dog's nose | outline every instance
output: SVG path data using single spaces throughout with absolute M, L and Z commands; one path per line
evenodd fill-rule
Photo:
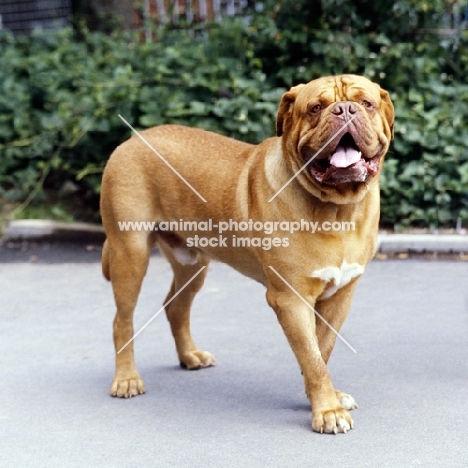
M 357 110 L 353 102 L 339 102 L 337 103 L 336 103 L 332 111 L 333 114 L 337 116 L 341 116 L 346 121 L 350 119 L 356 114 Z

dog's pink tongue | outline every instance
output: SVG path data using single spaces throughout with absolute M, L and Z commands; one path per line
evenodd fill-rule
M 330 164 L 336 167 L 341 168 L 346 168 L 360 160 L 361 156 L 361 152 L 351 147 L 347 147 L 339 146 L 331 157 Z

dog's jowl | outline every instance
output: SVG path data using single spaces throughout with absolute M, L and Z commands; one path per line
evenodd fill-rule
M 267 302 L 274 310 L 300 366 L 312 409 L 313 431 L 329 433 L 346 432 L 354 426 L 349 411 L 357 407 L 353 397 L 334 388 L 326 366 L 341 326 L 349 310 L 356 283 L 375 252 L 379 217 L 379 178 L 393 133 L 394 111 L 387 92 L 366 78 L 352 75 L 321 78 L 296 86 L 284 94 L 279 107 L 275 136 L 255 146 L 202 130 L 173 125 L 165 125 L 143 131 L 118 147 L 109 159 L 102 181 L 101 213 L 107 236 L 103 252 L 103 273 L 112 283 L 117 310 L 114 322 L 114 340 L 116 351 L 116 371 L 110 392 L 115 397 L 131 397 L 145 392 L 145 387 L 134 362 L 133 340 L 133 313 L 147 268 L 152 245 L 156 243 L 172 266 L 174 277 L 166 301 L 166 312 L 175 341 L 179 362 L 189 370 L 215 365 L 215 356 L 198 348 L 191 337 L 189 316 L 193 298 L 202 286 L 211 257 L 223 262 L 266 286 Z

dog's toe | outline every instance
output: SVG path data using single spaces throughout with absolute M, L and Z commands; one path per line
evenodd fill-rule
M 146 392 L 143 380 L 136 378 L 134 379 L 121 379 L 123 380 L 115 379 L 113 381 L 110 392 L 111 396 L 122 398 L 130 398 Z
M 190 370 L 196 370 L 216 365 L 216 361 L 214 357 L 211 353 L 204 351 L 197 350 L 185 354 L 180 357 L 180 363 L 183 368 Z
M 336 394 L 337 397 L 344 409 L 349 410 L 353 410 L 358 408 L 358 406 L 356 402 L 352 396 L 338 390 L 337 389 Z
M 354 425 L 353 421 L 347 410 L 342 408 L 333 410 L 319 412 L 317 415 L 313 415 L 312 424 L 312 428 L 315 432 L 333 434 L 342 433 L 347 433 Z

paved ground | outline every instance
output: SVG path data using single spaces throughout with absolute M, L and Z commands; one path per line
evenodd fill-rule
M 352 394 L 361 407 L 353 413 L 356 428 L 345 435 L 319 435 L 310 430 L 310 412 L 303 390 L 301 375 L 274 315 L 265 302 L 263 288 L 225 266 L 213 263 L 206 285 L 196 300 L 193 322 L 194 335 L 200 346 L 213 352 L 219 361 L 216 367 L 193 373 L 179 369 L 166 318 L 161 314 L 136 340 L 137 362 L 147 387 L 147 394 L 127 401 L 107 396 L 114 368 L 111 329 L 113 305 L 110 285 L 100 276 L 99 251 L 73 246 L 39 246 L 32 249 L 25 247 L 0 249 L 0 328 L 2 389 L 0 393 L 0 467 L 92 467 L 262 468 L 279 467 L 415 467 L 460 468 L 468 466 L 468 447 L 465 423 L 468 410 L 468 262 L 373 261 L 360 282 L 351 313 L 341 333 L 359 351 L 356 355 L 338 340 L 330 365 L 336 387 Z M 170 283 L 170 269 L 163 259 L 154 256 L 137 310 L 136 327 L 141 326 L 158 310 Z

